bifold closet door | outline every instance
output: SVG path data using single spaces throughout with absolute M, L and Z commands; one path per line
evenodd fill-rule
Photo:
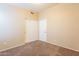
M 47 20 L 45 19 L 41 19 L 43 20 L 39 20 L 39 40 L 46 41 L 47 41 Z
M 26 20 L 26 42 L 30 42 L 33 41 L 38 40 L 38 24 L 37 20 Z

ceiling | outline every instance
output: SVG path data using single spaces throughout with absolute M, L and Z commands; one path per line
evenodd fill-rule
M 51 6 L 55 6 L 57 4 L 55 3 L 12 3 L 11 5 L 17 6 L 22 8 L 29 9 L 30 9 L 35 12 L 40 12 Z

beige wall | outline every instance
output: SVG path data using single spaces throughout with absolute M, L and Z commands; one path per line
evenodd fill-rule
M 40 13 L 40 17 L 39 17 L 41 21 L 42 18 L 47 19 L 47 41 L 50 43 L 61 46 L 67 48 L 72 49 L 78 51 L 79 51 L 79 4 L 57 4 L 56 6 L 48 8 L 48 9 Z
M 11 6 L 7 4 L 0 4 L 0 50 L 2 50 L 16 46 L 20 45 L 25 43 L 28 39 L 25 39 L 25 34 L 27 34 L 27 32 L 24 32 L 28 29 L 25 29 L 25 21 L 27 20 L 31 20 L 38 21 L 36 20 L 37 18 L 37 14 L 32 14 L 34 15 L 30 14 L 30 11 L 32 10 L 28 10 L 13 6 Z

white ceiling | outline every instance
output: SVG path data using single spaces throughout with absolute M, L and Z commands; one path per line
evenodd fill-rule
M 47 8 L 51 6 L 55 6 L 57 4 L 53 3 L 12 3 L 11 5 L 17 6 L 22 8 L 29 9 L 33 10 L 35 12 L 40 12 Z

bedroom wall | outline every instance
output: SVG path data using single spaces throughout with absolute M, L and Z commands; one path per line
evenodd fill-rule
M 32 15 L 30 12 L 32 11 L 30 10 L 23 9 L 15 6 L 13 6 L 6 4 L 0 4 L 0 50 L 6 50 L 6 49 L 21 45 L 28 41 L 30 39 L 26 39 L 25 34 L 27 34 L 26 30 L 28 29 L 24 27 L 26 27 L 26 26 L 25 23 L 26 25 L 25 21 L 28 20 L 33 20 L 37 22 L 37 14 Z M 38 35 L 38 32 L 36 32 L 36 35 Z M 35 28 L 37 29 L 36 26 Z
M 49 43 L 64 47 L 70 49 L 77 51 L 79 51 L 79 4 L 57 4 L 57 5 L 52 7 L 52 6 L 49 8 L 41 12 L 39 18 L 40 18 L 39 22 L 41 19 L 47 19 L 47 42 L 49 42 Z

